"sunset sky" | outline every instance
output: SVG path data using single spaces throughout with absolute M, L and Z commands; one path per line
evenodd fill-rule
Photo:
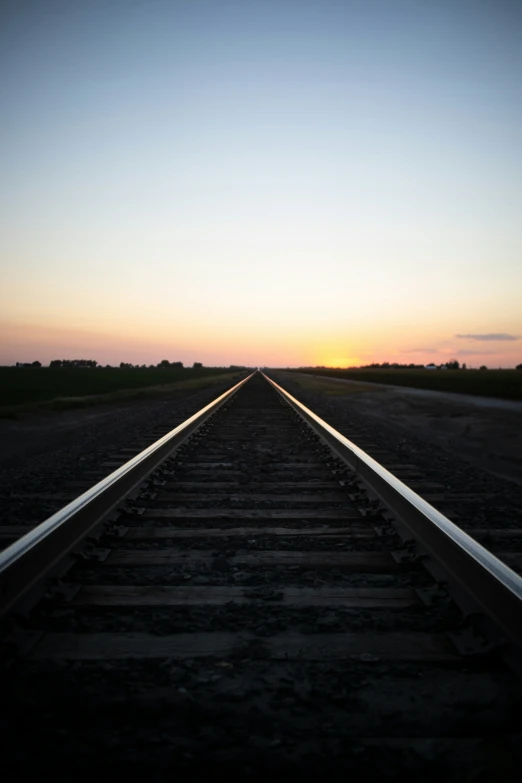
M 522 361 L 522 2 L 516 0 L 35 0 L 3 0 L 0 21 L 0 363 L 82 357 L 105 363 L 181 360 L 188 363 L 290 366 L 317 364 L 349 365 L 374 361 L 441 362 L 453 357 L 472 366 L 513 366 Z

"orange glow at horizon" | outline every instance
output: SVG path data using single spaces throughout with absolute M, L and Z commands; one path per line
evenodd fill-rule
M 377 329 L 355 330 L 348 325 L 343 329 L 342 324 L 326 327 L 308 323 L 304 329 L 301 324 L 285 324 L 275 320 L 262 324 L 247 320 L 240 315 L 227 321 L 210 323 L 196 316 L 184 319 L 164 314 L 153 322 L 139 317 L 121 324 L 94 322 L 90 329 L 71 325 L 60 326 L 49 318 L 30 324 L 7 320 L 0 321 L 0 364 L 13 364 L 17 361 L 40 361 L 45 364 L 55 358 L 91 358 L 102 364 L 117 364 L 121 361 L 142 364 L 154 364 L 162 359 L 181 360 L 187 365 L 199 360 L 208 366 L 228 366 L 232 364 L 279 367 L 319 366 L 348 368 L 377 362 L 426 363 L 433 361 L 437 364 L 455 358 L 472 366 L 514 366 L 519 360 L 518 340 L 512 339 L 498 346 L 492 341 L 463 340 L 428 325 L 412 339 L 413 330 L 409 324 L 389 326 L 383 339 Z M 345 331 L 345 341 L 338 338 Z
M 356 366 L 360 365 L 362 361 L 359 357 L 341 358 L 333 358 L 329 356 L 323 359 L 321 358 L 316 362 L 314 362 L 314 365 L 321 366 L 336 368 L 344 368 Z

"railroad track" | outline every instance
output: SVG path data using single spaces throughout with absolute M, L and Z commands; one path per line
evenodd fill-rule
M 392 475 L 257 372 L 125 465 L 109 464 L 116 472 L 0 554 L 1 603 L 6 631 L 5 734 L 13 746 L 24 737 L 18 772 L 27 770 L 27 736 L 33 761 L 43 767 L 59 756 L 71 779 L 87 768 L 130 774 L 139 771 L 157 781 L 205 773 L 207 779 L 255 779 L 299 772 L 303 779 L 364 774 L 366 779 L 408 779 L 421 773 L 427 780 L 516 780 L 519 766 L 521 686 L 515 674 L 522 636 L 522 580 Z

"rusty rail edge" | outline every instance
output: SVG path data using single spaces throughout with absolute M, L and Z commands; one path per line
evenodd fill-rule
M 485 548 L 347 438 L 338 432 L 263 373 L 265 377 L 279 393 L 332 449 L 356 472 L 363 481 L 382 501 L 395 517 L 405 525 L 426 553 L 440 563 L 451 579 L 459 585 L 473 600 L 518 646 L 522 648 L 522 578 Z
M 252 377 L 252 373 L 162 437 L 27 533 L 0 553 L 0 617 L 12 609 L 31 589 L 37 585 L 56 564 L 76 547 L 81 540 L 105 517 L 111 513 L 161 462 Z

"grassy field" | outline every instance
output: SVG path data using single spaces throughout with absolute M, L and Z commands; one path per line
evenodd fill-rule
M 388 384 L 433 390 L 517 400 L 522 400 L 522 371 L 512 370 L 438 370 L 358 369 L 350 370 L 323 368 L 305 368 L 291 371 L 326 377 L 341 378 L 361 382 Z
M 155 368 L 151 369 L 91 368 L 44 367 L 40 368 L 26 367 L 0 367 L 0 415 L 15 415 L 20 412 L 42 408 L 57 410 L 160 394 L 174 391 L 193 390 L 234 378 L 242 373 L 221 368 Z

